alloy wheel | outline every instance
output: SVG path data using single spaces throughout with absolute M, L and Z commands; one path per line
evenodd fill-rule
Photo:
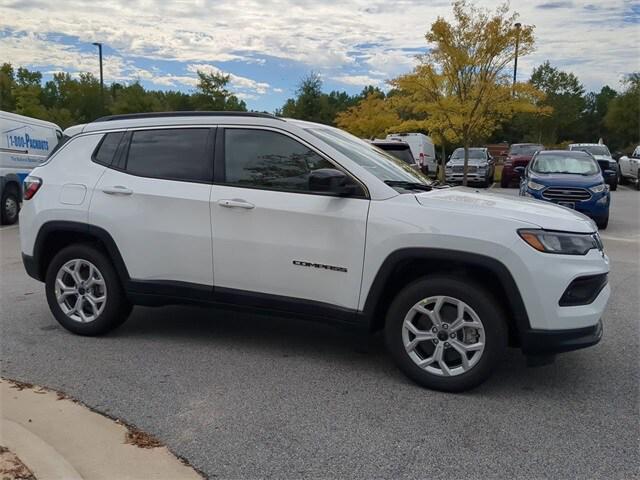
M 75 321 L 83 323 L 91 322 L 97 319 L 105 308 L 107 299 L 107 291 L 103 275 L 92 263 L 84 259 L 74 259 L 65 263 L 58 271 L 55 282 L 55 294 L 58 304 L 65 315 Z
M 430 373 L 440 376 L 455 376 L 468 372 L 480 361 L 485 348 L 485 331 L 483 323 L 473 308 L 461 300 L 447 296 L 433 296 L 420 301 L 411 308 L 405 317 L 402 328 L 402 339 L 407 354 L 418 367 Z

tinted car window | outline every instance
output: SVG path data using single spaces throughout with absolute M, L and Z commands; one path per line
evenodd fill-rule
M 97 150 L 94 155 L 94 160 L 98 163 L 105 165 L 111 165 L 115 153 L 121 140 L 126 132 L 115 132 L 113 133 L 107 133 L 102 140 Z
M 509 151 L 509 155 L 516 156 L 531 156 L 537 152 L 544 150 L 544 146 L 537 144 L 515 144 L 510 147 Z
M 226 129 L 225 134 L 225 182 L 232 184 L 290 191 L 308 191 L 308 178 L 311 171 L 326 168 L 335 168 L 332 164 L 316 153 L 300 143 L 284 135 L 272 131 L 249 129 Z
M 482 149 L 475 149 L 469 149 L 468 159 L 477 159 L 482 160 L 487 159 L 486 151 Z M 458 147 L 451 156 L 451 159 L 464 159 L 464 149 Z
M 170 129 L 137 131 L 133 132 L 126 164 L 126 170 L 132 174 L 149 177 L 186 181 L 212 181 L 213 159 L 208 150 L 209 129 Z
M 397 158 L 401 160 L 410 165 L 415 165 L 415 161 L 412 152 L 408 146 L 402 146 L 398 147 L 389 145 L 382 145 L 374 145 L 382 150 L 387 152 Z

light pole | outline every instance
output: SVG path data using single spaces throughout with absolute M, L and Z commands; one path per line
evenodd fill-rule
M 515 23 L 516 33 L 515 55 L 514 65 L 513 80 L 513 87 L 515 87 L 515 85 L 517 77 L 517 70 L 518 54 L 519 42 L 521 23 Z
M 94 42 L 93 45 L 98 47 L 99 58 L 100 78 L 100 89 L 101 109 L 101 114 L 104 110 L 104 92 L 103 71 L 102 48 L 102 43 Z

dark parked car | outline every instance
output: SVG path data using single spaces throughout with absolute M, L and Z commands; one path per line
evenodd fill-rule
M 603 176 L 607 184 L 610 185 L 610 189 L 613 191 L 617 190 L 619 174 L 617 161 L 613 158 L 607 146 L 602 144 L 595 144 L 581 143 L 579 144 L 572 144 L 568 146 L 568 150 L 573 151 L 583 151 L 592 155 L 598 163 L 602 171 Z
M 397 158 L 410 165 L 415 169 L 420 170 L 420 165 L 415 160 L 409 145 L 408 143 L 400 141 L 395 141 L 375 140 L 370 143 L 375 146 L 387 152 Z
M 592 218 L 600 229 L 604 229 L 608 226 L 610 201 L 610 194 L 609 187 L 605 181 L 600 167 L 591 154 L 580 151 L 560 151 L 538 151 L 526 168 L 518 167 L 523 173 L 520 188 L 520 196 L 530 197 L 554 203 L 577 211 Z
M 540 144 L 530 143 L 522 143 L 518 144 L 512 144 L 509 149 L 502 172 L 501 181 L 501 188 L 507 188 L 513 182 L 520 180 L 520 174 L 515 169 L 518 167 L 526 167 L 532 158 L 534 154 L 538 151 L 544 150 L 544 146 Z

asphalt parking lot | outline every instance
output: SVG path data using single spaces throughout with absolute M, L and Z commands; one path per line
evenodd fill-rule
M 42 285 L 26 276 L 20 258 L 17 227 L 0 227 L 0 343 L 2 376 L 62 390 L 95 409 L 128 422 L 156 436 L 211 478 L 618 478 L 640 478 L 639 444 L 640 440 L 640 341 L 640 193 L 622 186 L 613 195 L 610 225 L 601 235 L 612 262 L 612 298 L 604 317 L 605 333 L 602 342 L 595 347 L 559 356 L 553 365 L 531 369 L 518 351 L 510 351 L 502 366 L 487 383 L 474 391 L 455 395 L 429 391 L 412 384 L 394 367 L 378 336 L 365 342 L 331 327 L 288 320 L 188 307 L 136 308 L 125 326 L 103 338 L 77 337 L 60 328 L 48 310 Z M 495 193 L 517 194 L 516 190 L 491 189 Z

